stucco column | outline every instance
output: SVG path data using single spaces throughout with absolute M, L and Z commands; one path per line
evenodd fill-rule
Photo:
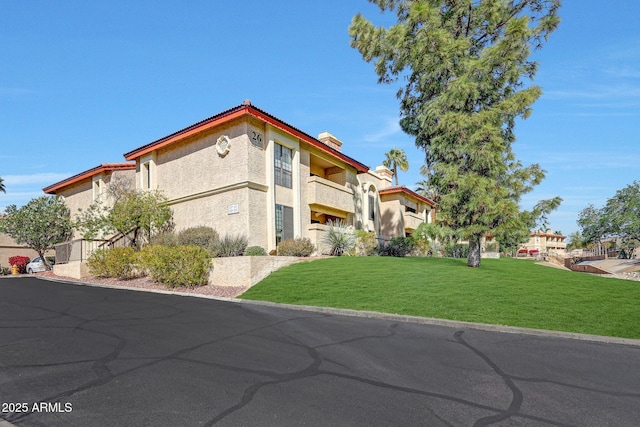
M 265 169 L 266 173 L 266 183 L 267 187 L 266 200 L 267 205 L 265 210 L 267 221 L 267 248 L 265 248 L 267 252 L 276 249 L 275 222 L 275 202 L 274 161 L 274 142 L 270 126 L 266 123 L 265 128 L 265 138 L 266 142 L 265 153 L 265 159 L 266 165 Z

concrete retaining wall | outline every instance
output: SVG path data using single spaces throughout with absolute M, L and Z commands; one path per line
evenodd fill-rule
M 209 274 L 208 284 L 218 286 L 239 286 L 248 287 L 253 286 L 273 272 L 281 268 L 294 263 L 311 259 L 307 258 L 276 256 L 244 256 L 240 257 L 213 258 L 214 269 Z
M 53 269 L 54 274 L 58 276 L 69 277 L 79 279 L 90 276 L 86 262 L 82 261 L 74 261 L 64 264 L 54 264 Z
M 213 268 L 209 275 L 208 284 L 218 286 L 250 287 L 256 284 L 273 272 L 288 265 L 298 262 L 312 260 L 308 258 L 290 257 L 278 256 L 243 256 L 239 257 L 213 258 Z M 54 265 L 53 270 L 55 275 L 80 279 L 90 276 L 86 262 L 75 261 L 64 264 L 58 264 Z

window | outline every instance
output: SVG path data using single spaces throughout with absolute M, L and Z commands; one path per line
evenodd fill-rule
M 370 194 L 368 195 L 369 213 L 369 220 L 375 221 L 375 196 L 374 194 Z
M 150 162 L 146 162 L 141 165 L 142 183 L 142 188 L 145 189 L 150 189 L 151 187 L 151 164 Z
M 275 215 L 275 226 L 276 244 L 278 244 L 284 240 L 293 238 L 293 208 L 287 206 L 276 204 Z
M 405 206 L 405 212 L 407 212 L 416 213 L 416 209 L 412 207 L 409 206 Z
M 279 144 L 275 144 L 274 149 L 275 184 L 292 189 L 292 161 L 293 153 L 292 149 L 283 146 Z
M 102 180 L 95 180 L 97 181 L 93 181 L 93 200 L 96 201 L 101 199 L 102 190 L 101 185 Z

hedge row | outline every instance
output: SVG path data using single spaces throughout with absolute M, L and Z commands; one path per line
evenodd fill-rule
M 123 248 L 103 249 L 94 251 L 87 262 L 90 273 L 99 277 L 113 277 L 126 280 L 136 277 L 147 276 L 169 287 L 188 286 L 201 286 L 207 284 L 209 270 L 211 266 L 211 255 L 209 251 L 199 246 L 191 245 L 171 246 L 151 245 L 136 253 L 133 248 L 127 247 Z

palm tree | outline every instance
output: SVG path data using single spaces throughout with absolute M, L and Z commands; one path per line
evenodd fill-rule
M 386 158 L 383 162 L 383 165 L 393 171 L 393 175 L 395 176 L 396 186 L 398 185 L 398 178 L 397 169 L 399 168 L 403 171 L 407 171 L 409 168 L 409 164 L 405 153 L 402 149 L 396 148 L 392 148 L 389 152 L 385 153 Z
M 435 189 L 431 186 L 427 180 L 423 180 L 416 182 L 416 187 L 415 192 L 425 197 L 427 197 L 435 200 L 436 194 L 436 193 Z
M 5 193 L 6 193 L 6 189 L 3 182 L 3 180 L 0 176 L 0 192 Z

